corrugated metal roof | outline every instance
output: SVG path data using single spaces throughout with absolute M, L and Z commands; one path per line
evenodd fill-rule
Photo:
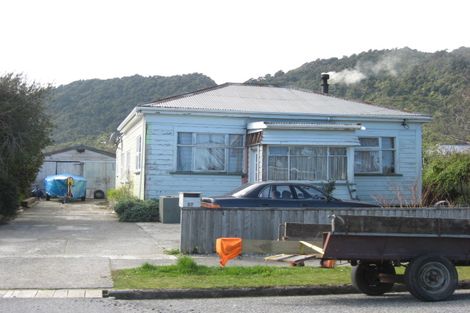
M 403 118 L 430 119 L 426 115 L 414 113 L 409 113 L 354 101 L 347 100 L 331 96 L 291 88 L 287 88 L 228 83 L 211 88 L 160 100 L 143 106 L 148 107 L 180 110 L 192 110 L 206 112 L 222 111 L 224 112 L 297 114 L 339 116 L 396 117 Z

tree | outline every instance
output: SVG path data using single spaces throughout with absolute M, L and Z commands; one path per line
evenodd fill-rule
M 34 180 L 43 160 L 42 150 L 50 143 L 51 124 L 44 108 L 44 101 L 49 89 L 33 83 L 29 85 L 21 75 L 10 74 L 0 77 L 0 190 L 0 215 L 7 216 L 15 214 L 19 194 L 27 194 L 31 184 Z

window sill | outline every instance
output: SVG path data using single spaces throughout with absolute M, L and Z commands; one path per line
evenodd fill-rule
M 404 174 L 394 173 L 390 174 L 374 173 L 355 173 L 354 176 L 370 176 L 387 177 L 402 177 L 403 175 Z
M 245 175 L 241 172 L 232 173 L 222 172 L 202 172 L 184 171 L 174 171 L 169 173 L 172 175 L 193 175 L 212 176 L 242 176 Z

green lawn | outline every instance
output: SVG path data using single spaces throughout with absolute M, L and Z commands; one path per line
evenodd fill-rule
M 196 288 L 217 288 L 240 287 L 285 286 L 331 285 L 341 285 L 350 284 L 351 267 L 345 266 L 328 269 L 309 267 L 292 267 L 258 266 L 247 267 L 227 266 L 223 268 L 197 265 L 193 260 L 187 257 L 179 258 L 177 265 L 161 266 L 155 266 L 147 264 L 137 268 L 113 271 L 114 289 L 173 289 Z M 470 279 L 470 267 L 458 268 L 460 280 Z

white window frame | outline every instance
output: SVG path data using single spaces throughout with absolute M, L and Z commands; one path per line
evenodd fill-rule
M 330 148 L 343 148 L 346 152 L 344 156 L 346 159 L 346 178 L 341 180 L 334 180 L 340 182 L 348 182 L 348 159 L 349 157 L 347 147 L 341 146 L 314 146 L 320 148 L 326 148 L 327 150 L 326 158 L 327 176 L 326 180 L 315 180 L 318 181 L 328 181 L 331 179 L 330 174 L 331 176 L 330 169 L 330 158 L 334 156 L 340 156 L 338 155 L 330 155 Z M 287 160 L 287 174 L 288 180 L 290 180 L 291 172 L 291 155 L 290 151 L 292 147 L 293 148 L 306 147 L 306 145 L 268 145 L 267 158 L 266 166 L 269 167 L 269 160 L 271 154 L 270 147 L 288 147 Z M 269 176 L 269 168 L 267 168 L 266 172 L 267 180 L 273 180 Z
M 136 137 L 136 149 L 135 164 L 135 168 L 136 172 L 140 172 L 141 168 L 141 164 L 142 146 L 142 136 L 140 135 Z
M 363 174 L 386 175 L 392 175 L 397 174 L 397 138 L 393 136 L 362 136 L 358 139 L 378 139 L 379 145 L 374 147 L 360 146 L 356 147 L 354 152 L 359 151 L 378 151 L 379 155 L 379 171 L 360 172 L 356 172 L 355 165 L 354 168 L 354 174 L 359 174 L 359 175 Z M 393 173 L 383 173 L 383 151 L 393 151 L 393 165 L 394 169 Z M 391 138 L 393 141 L 393 148 L 383 148 L 383 138 Z
M 243 172 L 244 160 L 245 157 L 243 152 L 245 148 L 245 137 L 243 134 L 231 133 L 200 132 L 183 131 L 177 132 L 177 137 L 176 141 L 177 151 L 176 162 L 175 167 L 177 172 L 187 172 L 178 168 L 178 147 L 188 147 L 192 148 L 191 163 L 191 168 L 188 172 L 200 173 L 220 173 L 237 174 Z M 224 149 L 224 168 L 220 170 L 200 170 L 196 169 L 196 157 L 193 151 L 198 148 L 219 148 Z M 231 149 L 236 149 L 241 151 L 241 166 L 240 171 L 232 172 L 234 171 L 228 171 L 229 154 Z M 197 144 L 197 135 L 224 135 L 224 144 Z M 180 133 L 191 133 L 192 139 L 192 144 L 178 144 L 178 138 Z M 242 136 L 242 142 L 240 146 L 230 146 L 230 135 Z

